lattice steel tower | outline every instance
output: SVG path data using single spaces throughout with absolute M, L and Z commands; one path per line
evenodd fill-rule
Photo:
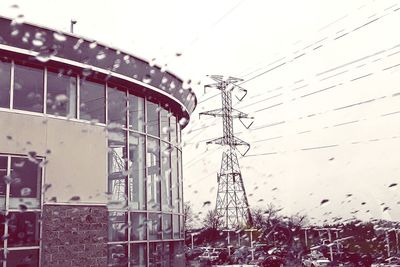
M 222 108 L 200 113 L 200 115 L 207 115 L 215 117 L 222 117 L 223 121 L 223 136 L 207 142 L 207 144 L 217 144 L 225 147 L 222 157 L 220 172 L 217 175 L 218 186 L 216 204 L 215 210 L 217 215 L 223 218 L 224 228 L 231 229 L 246 225 L 252 225 L 252 218 L 250 213 L 248 201 L 245 190 L 236 151 L 244 156 L 250 148 L 249 144 L 234 136 L 233 123 L 233 118 L 238 118 L 245 127 L 249 128 L 251 124 L 247 126 L 243 123 L 242 119 L 253 119 L 246 114 L 233 108 L 232 105 L 232 92 L 235 88 L 239 89 L 241 93 L 245 93 L 237 100 L 241 101 L 246 95 L 247 91 L 235 83 L 242 81 L 241 79 L 231 77 L 225 78 L 219 75 L 213 75 L 209 77 L 217 82 L 206 86 L 215 88 L 221 91 Z M 237 146 L 244 146 L 248 148 L 242 153 L 237 148 Z

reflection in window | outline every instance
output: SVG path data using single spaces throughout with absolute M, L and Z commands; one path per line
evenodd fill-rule
M 137 131 L 144 132 L 145 131 L 144 127 L 145 125 L 144 120 L 145 122 L 144 113 L 144 99 L 133 95 L 129 94 L 128 98 L 129 104 L 129 129 L 132 129 Z
M 11 65 L 9 62 L 5 62 L 0 60 L 0 107 L 5 108 L 9 108 L 10 106 L 10 89 L 11 69 Z
M 119 267 L 123 267 L 128 266 L 128 256 L 127 245 L 121 244 L 113 244 L 108 246 L 108 266 Z
M 101 123 L 105 123 L 105 85 L 85 80 L 81 80 L 80 85 L 80 119 L 87 120 L 93 120 Z
M 170 163 L 171 157 L 171 149 L 170 145 L 164 142 L 161 142 L 161 151 L 162 159 L 161 170 L 161 174 L 162 182 L 161 180 L 162 196 L 162 205 L 163 205 L 162 209 L 166 211 L 172 211 L 172 207 L 171 186 L 171 161 Z
M 148 137 L 147 142 L 147 153 L 146 157 L 147 171 L 147 198 L 148 210 L 160 210 L 161 206 L 160 207 L 161 201 L 161 192 L 160 185 L 161 187 L 160 174 L 160 149 L 159 140 L 152 138 Z
M 130 200 L 129 204 L 133 209 L 140 210 L 145 210 L 145 188 L 146 190 L 145 181 L 145 140 L 144 136 L 134 133 L 130 133 L 129 138 L 129 161 L 128 165 L 129 169 L 129 192 Z
M 8 247 L 36 246 L 40 245 L 39 244 L 39 219 L 40 215 L 36 212 L 10 212 L 8 216 Z
M 123 241 L 127 239 L 127 226 L 126 228 L 127 222 L 126 213 L 124 212 L 111 212 L 113 211 L 109 212 L 109 241 Z
M 131 259 L 130 266 L 133 267 L 143 267 L 147 266 L 147 253 L 146 244 L 131 244 Z
M 108 134 L 108 189 L 114 204 L 118 206 L 124 206 L 126 202 L 126 169 L 125 165 L 126 151 L 126 143 L 125 132 L 122 130 L 116 130 L 110 131 L 109 129 Z
M 176 122 L 177 124 L 176 117 L 173 115 L 171 115 L 170 120 L 170 142 L 174 144 L 177 144 L 177 127 Z
M 8 162 L 8 157 L 0 156 L 0 210 L 4 210 L 5 208 L 5 202 L 6 190 L 6 186 L 4 177 L 7 175 L 7 171 L 8 167 L 7 168 Z
M 177 157 L 178 149 L 174 148 L 171 153 L 171 193 L 173 210 L 175 213 L 179 212 L 179 200 L 180 202 L 179 193 L 179 187 L 178 170 L 178 166 Z
M 153 103 L 149 101 L 146 102 L 147 107 L 146 111 L 147 117 L 147 133 L 158 137 L 160 136 L 159 121 L 159 109 L 158 105 Z
M 169 113 L 165 109 L 161 109 L 160 114 L 160 119 L 161 139 L 166 140 L 164 141 L 169 141 L 169 134 L 170 130 L 169 123 Z
M 39 165 L 39 161 L 32 161 L 27 158 L 11 157 L 11 175 L 12 181 L 10 184 L 10 189 L 9 208 L 19 209 L 20 205 L 24 205 L 30 208 L 40 208 L 40 199 L 41 177 L 41 169 Z
M 179 216 L 177 215 L 173 215 L 173 237 L 174 239 L 178 239 L 180 238 L 179 227 Z
M 20 65 L 16 64 L 14 69 L 14 73 L 13 108 L 16 109 L 35 112 L 43 112 L 43 86 L 44 74 L 43 69 L 34 68 Z
M 149 230 L 149 239 L 152 240 L 157 240 L 161 239 L 161 234 L 162 214 L 149 213 L 149 220 L 148 224 Z
M 147 225 L 146 214 L 144 213 L 132 213 L 134 212 L 130 213 L 131 225 L 131 240 L 145 240 L 146 238 Z
M 9 250 L 7 254 L 7 266 L 26 267 L 34 267 L 39 266 L 39 249 L 31 249 L 27 250 Z
M 163 217 L 163 239 L 172 239 L 172 215 L 168 214 L 164 214 Z
M 108 96 L 108 123 L 116 123 L 122 125 L 120 126 L 125 126 L 126 124 L 126 108 L 127 106 L 126 91 L 113 86 L 108 86 L 107 90 Z
M 70 118 L 76 118 L 76 102 L 77 90 L 76 77 L 73 77 L 49 71 L 47 73 L 47 99 L 46 103 L 47 107 L 47 114 L 51 114 L 55 115 L 66 116 Z
M 162 264 L 163 258 L 163 244 L 161 243 L 150 243 L 149 246 L 149 261 L 150 267 L 154 267 L 163 266 Z

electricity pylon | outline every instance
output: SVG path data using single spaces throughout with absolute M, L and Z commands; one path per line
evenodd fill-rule
M 240 169 L 239 162 L 236 154 L 236 150 L 243 156 L 249 151 L 250 145 L 244 141 L 234 136 L 233 119 L 237 118 L 246 128 L 250 127 L 252 123 L 246 126 L 242 119 L 254 119 L 247 114 L 232 108 L 232 92 L 236 87 L 243 94 L 241 98 L 235 97 L 240 101 L 246 96 L 247 90 L 235 84 L 243 80 L 237 78 L 229 77 L 225 78 L 219 75 L 213 75 L 209 77 L 217 82 L 204 87 L 210 87 L 215 88 L 221 91 L 222 108 L 208 111 L 200 113 L 199 115 L 206 115 L 216 117 L 222 117 L 223 121 L 223 136 L 207 142 L 207 144 L 217 144 L 225 147 L 222 157 L 220 172 L 217 175 L 218 188 L 215 211 L 217 216 L 223 219 L 224 228 L 231 229 L 246 225 L 252 225 L 252 219 Z M 239 146 L 244 146 L 248 148 L 242 153 L 236 148 Z

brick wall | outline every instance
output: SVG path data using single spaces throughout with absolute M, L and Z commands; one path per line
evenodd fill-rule
M 108 222 L 107 206 L 82 206 L 60 205 L 44 205 L 43 210 L 42 249 L 42 266 L 107 266 L 107 244 Z

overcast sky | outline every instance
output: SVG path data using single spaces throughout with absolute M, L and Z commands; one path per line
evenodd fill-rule
M 181 77 L 201 84 L 195 87 L 199 105 L 184 133 L 185 199 L 194 204 L 196 211 L 202 211 L 214 207 L 216 195 L 216 174 L 219 170 L 222 150 L 214 145 L 206 146 L 204 141 L 222 134 L 221 123 L 218 119 L 198 117 L 199 112 L 220 107 L 220 100 L 213 88 L 203 92 L 202 86 L 213 81 L 206 79 L 206 74 L 221 74 L 242 78 L 246 81 L 242 86 L 248 90 L 248 96 L 240 103 L 235 103 L 235 107 L 256 117 L 250 130 L 246 130 L 236 121 L 235 126 L 238 137 L 252 144 L 248 156 L 240 159 L 245 186 L 252 206 L 262 206 L 271 202 L 283 208 L 282 212 L 289 215 L 298 212 L 308 213 L 316 223 L 337 216 L 343 217 L 400 219 L 399 186 L 392 185 L 400 182 L 400 111 L 400 65 L 400 37 L 398 29 L 400 22 L 400 2 L 392 0 L 333 0 L 329 1 L 305 0 L 168 1 L 50 1 L 40 0 L 15 1 L 1 0 L 0 14 L 11 17 L 23 14 L 25 20 L 57 29 L 68 31 L 71 18 L 76 19 L 75 33 L 121 49 L 162 65 L 167 64 L 169 70 Z M 211 205 L 201 208 L 205 201 L 211 201 Z M 319 205 L 324 198 L 329 200 L 325 205 Z

